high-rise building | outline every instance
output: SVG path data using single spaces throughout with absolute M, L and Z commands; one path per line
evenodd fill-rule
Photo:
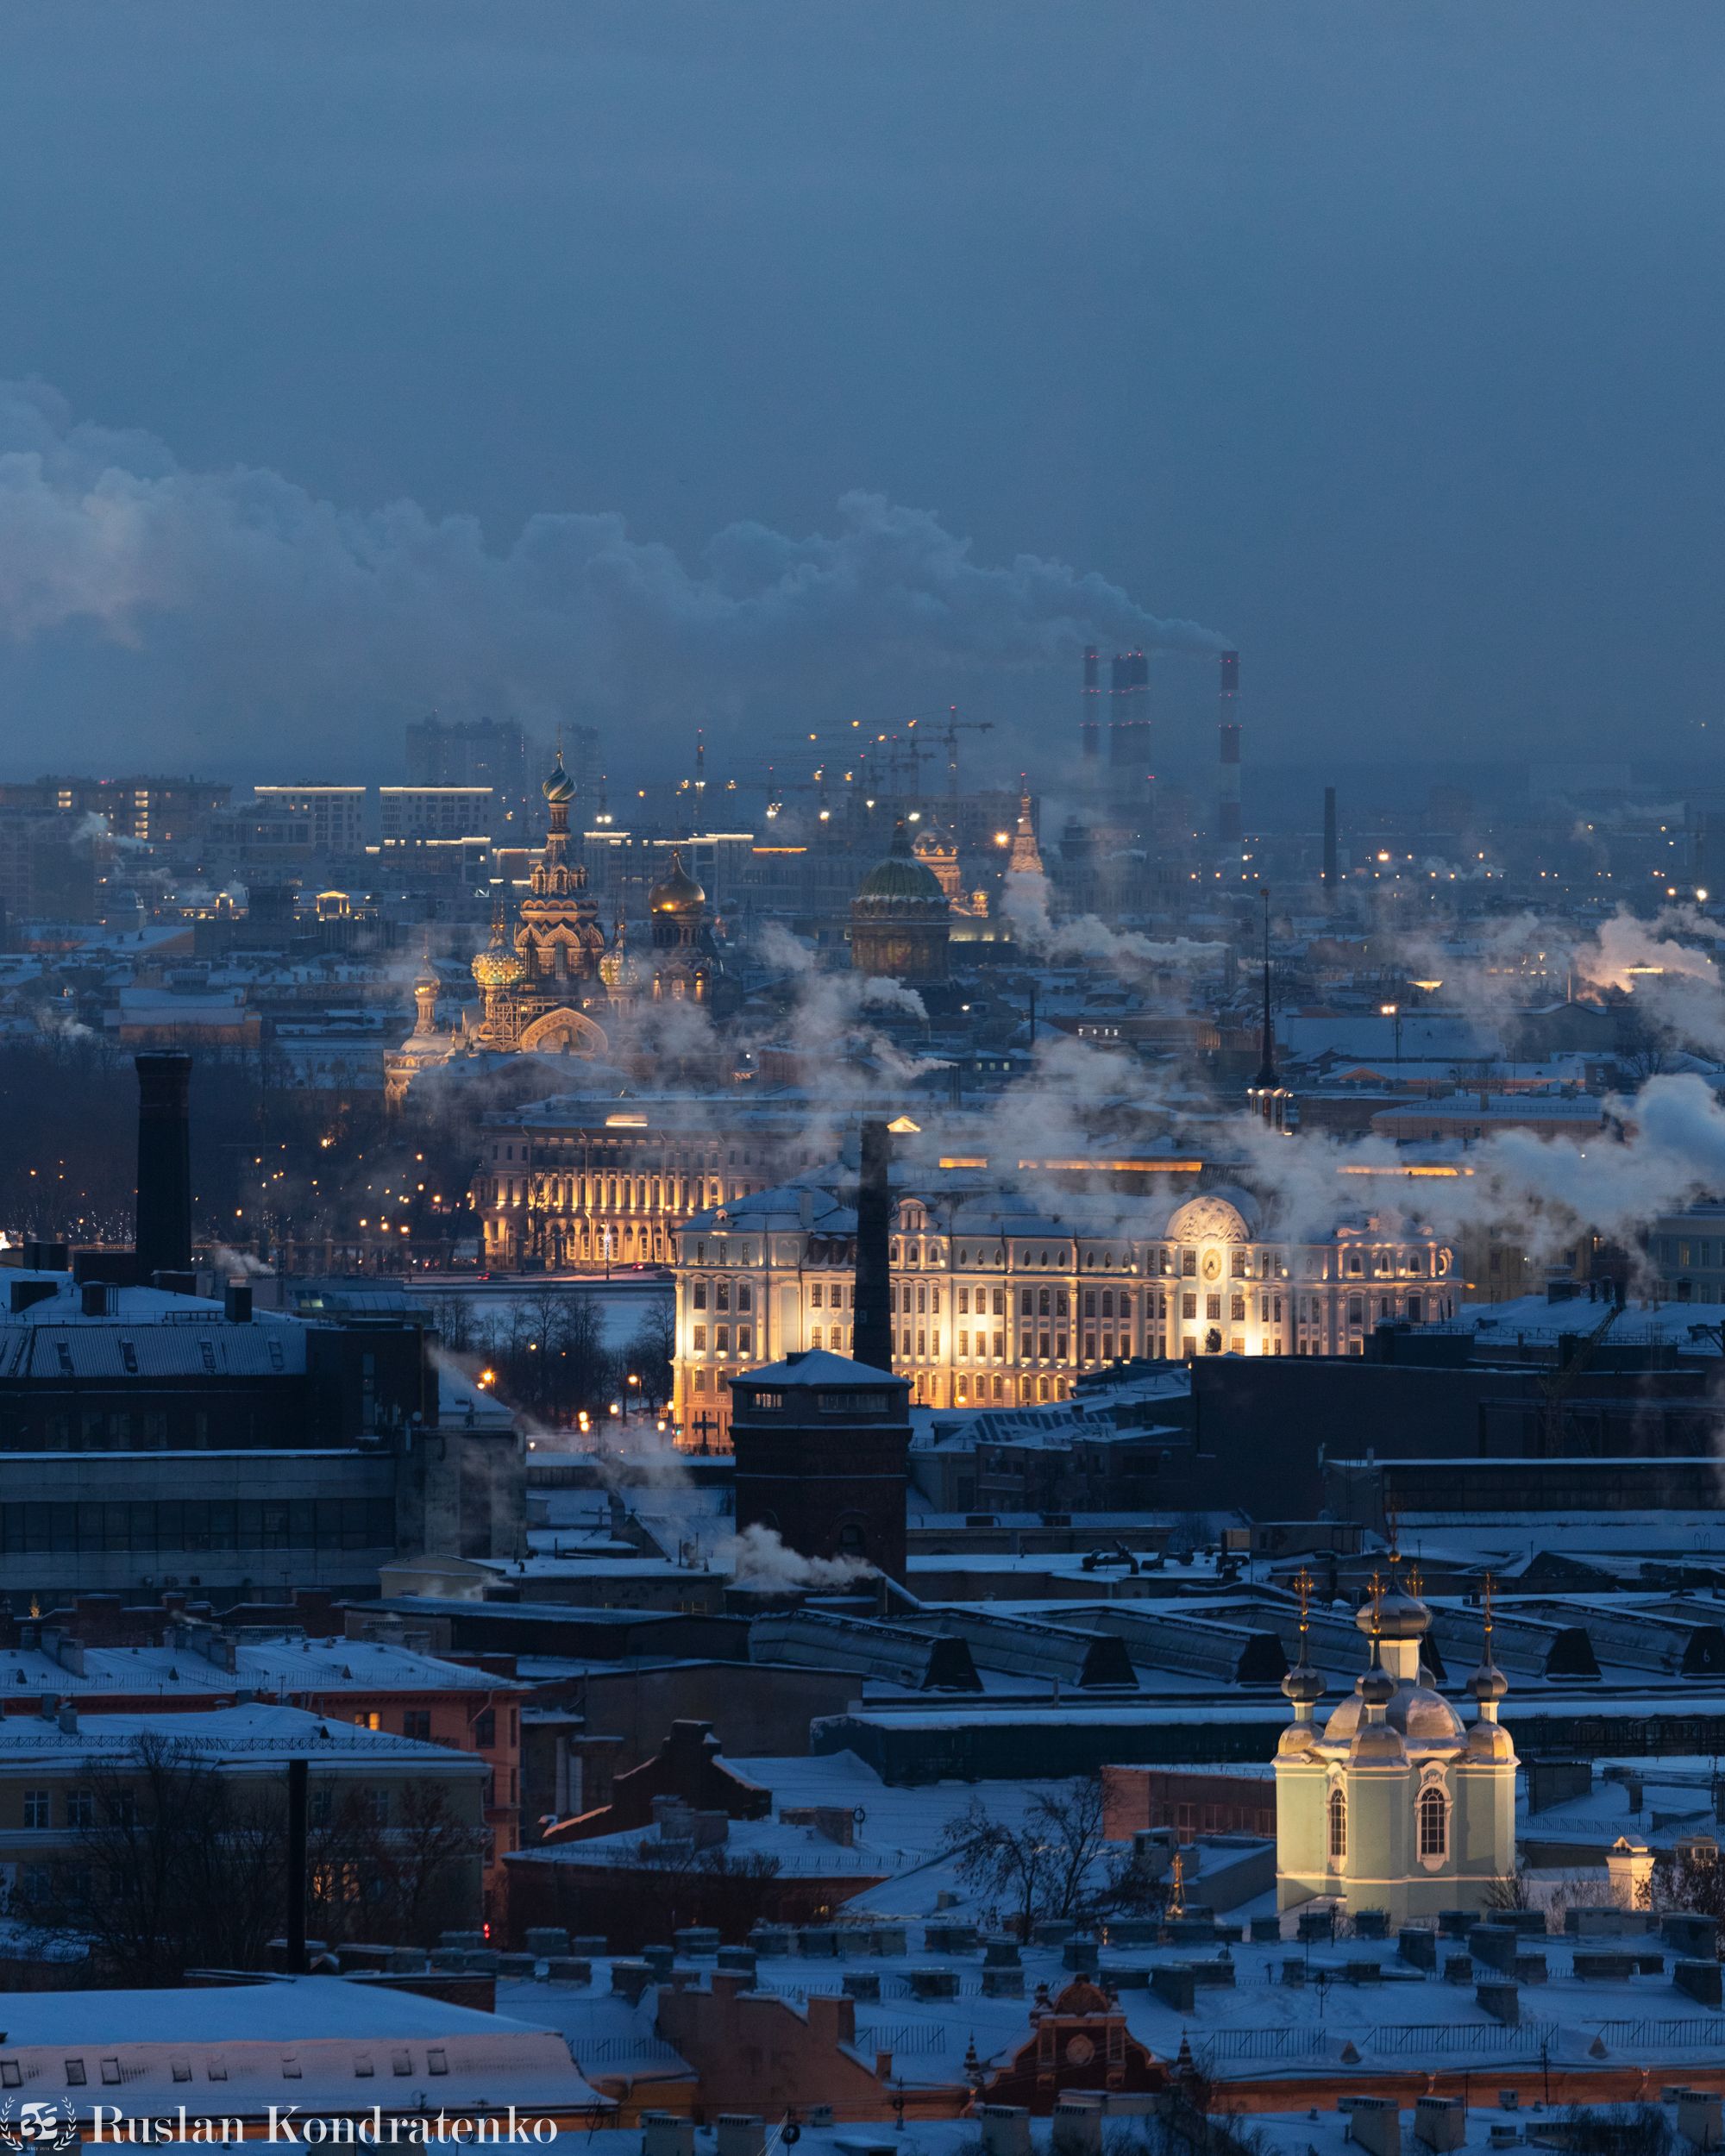
M 106 779 L 50 774 L 33 781 L 0 785 L 0 806 L 45 810 L 80 817 L 93 813 L 101 816 L 113 836 L 144 843 L 172 843 L 203 836 L 211 817 L 227 805 L 232 790 L 229 785 L 169 777 L 136 776 Z
M 435 840 L 457 840 L 466 837 L 492 837 L 497 797 L 492 786 L 448 783 L 380 787 L 380 837 L 385 848 L 406 847 Z
M 292 817 L 304 817 L 310 820 L 314 852 L 323 856 L 343 856 L 362 853 L 365 843 L 365 805 L 367 789 L 362 785 L 304 784 L 301 785 L 255 785 L 253 791 L 260 806 L 278 805 Z
M 525 800 L 529 768 L 525 733 L 518 721 L 492 719 L 445 722 L 432 715 L 406 726 L 406 762 L 409 784 L 415 787 L 487 787 L 514 802 Z

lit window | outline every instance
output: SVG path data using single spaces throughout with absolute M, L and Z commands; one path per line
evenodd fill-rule
M 1346 1854 L 1346 1800 L 1345 1792 L 1339 1787 L 1332 1789 L 1328 1802 L 1328 1841 L 1329 1855 L 1333 1860 L 1345 1858 Z
M 1447 1800 L 1442 1789 L 1434 1785 L 1427 1788 L 1421 1794 L 1418 1803 L 1419 1854 L 1423 1858 L 1442 1858 L 1447 1854 Z

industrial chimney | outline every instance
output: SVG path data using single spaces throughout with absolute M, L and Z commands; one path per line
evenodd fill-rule
M 157 1271 L 186 1271 L 191 1266 L 191 1240 L 189 1091 L 191 1057 L 182 1051 L 141 1052 L 135 1057 L 139 1082 L 136 1225 L 136 1259 L 139 1281 L 147 1285 Z
M 852 1353 L 856 1361 L 888 1372 L 894 1365 L 888 1244 L 890 1220 L 889 1174 L 891 1139 L 886 1121 L 871 1119 L 861 1123 L 860 1169 L 856 1198 L 856 1250 Z
M 1229 650 L 1220 655 L 1220 755 L 1216 834 L 1222 844 L 1238 844 L 1242 837 L 1240 750 L 1240 728 L 1238 718 L 1239 654 Z
M 1324 791 L 1323 859 L 1322 880 L 1327 903 L 1333 903 L 1339 880 L 1339 856 L 1336 787 L 1328 785 Z
M 1085 773 L 1094 775 L 1100 760 L 1101 703 L 1098 650 L 1095 646 L 1086 648 L 1083 654 L 1080 733 L 1081 753 Z
M 1147 655 L 1141 649 L 1114 655 L 1111 669 L 1110 766 L 1135 773 L 1140 779 L 1148 777 L 1151 768 L 1149 698 L 1149 668 Z

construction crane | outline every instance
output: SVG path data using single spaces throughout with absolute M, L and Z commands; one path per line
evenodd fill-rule
M 1614 1298 L 1601 1321 L 1580 1338 L 1571 1333 L 1559 1334 L 1557 1343 L 1557 1361 L 1552 1369 L 1540 1376 L 1538 1382 L 1543 1401 L 1542 1444 L 1546 1457 L 1556 1457 L 1560 1451 L 1564 1407 L 1590 1366 L 1610 1329 L 1621 1313 L 1622 1307 Z
M 947 754 L 948 798 L 955 812 L 960 793 L 958 755 L 960 733 L 963 731 L 986 732 L 993 730 L 994 722 L 959 718 L 957 705 L 949 706 L 945 726 L 939 730 L 939 738 L 944 742 Z

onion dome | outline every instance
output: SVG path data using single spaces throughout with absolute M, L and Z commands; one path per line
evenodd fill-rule
M 1403 1763 L 1407 1756 L 1403 1740 L 1399 1732 L 1387 1722 L 1367 1723 L 1358 1730 L 1350 1746 L 1350 1759 L 1357 1764 L 1396 1765 Z
M 548 802 L 555 805 L 566 805 L 574 800 L 576 792 L 575 783 L 566 771 L 560 746 L 555 768 L 543 782 L 542 790 Z
M 853 905 L 866 911 L 894 912 L 928 906 L 944 918 L 947 911 L 946 895 L 932 870 L 914 856 L 906 822 L 898 820 L 889 854 L 864 877 L 856 893 Z
M 1431 1626 L 1431 1613 L 1427 1604 L 1417 1597 L 1394 1589 L 1377 1598 L 1375 1609 L 1371 1601 L 1362 1604 L 1356 1615 L 1356 1625 L 1361 1632 L 1391 1642 L 1423 1638 Z
M 655 915 L 683 915 L 697 912 L 706 906 L 706 893 L 703 887 L 685 869 L 680 847 L 673 849 L 670 868 L 665 878 L 650 887 L 648 902 L 649 912 Z
M 1289 1670 L 1281 1683 L 1281 1689 L 1287 1698 L 1295 1704 L 1314 1704 L 1323 1696 L 1326 1688 L 1322 1676 L 1308 1664 L 1301 1661 Z
M 1388 1707 L 1396 1695 L 1396 1683 L 1390 1673 L 1379 1664 L 1374 1663 L 1358 1681 L 1356 1689 L 1365 1707 Z
M 1318 1740 L 1319 1733 L 1312 1718 L 1312 1710 L 1327 1689 L 1320 1673 L 1302 1660 L 1286 1671 L 1280 1688 L 1295 1708 L 1295 1720 L 1281 1732 L 1277 1752 L 1283 1756 L 1292 1756 L 1309 1751 Z
M 1478 1666 L 1466 1682 L 1465 1688 L 1483 1707 L 1488 1701 L 1495 1705 L 1506 1696 L 1509 1688 L 1503 1673 L 1493 1664 L 1487 1660 Z
M 496 935 L 490 945 L 474 958 L 471 968 L 474 980 L 482 989 L 489 990 L 513 986 L 524 977 L 526 968 L 518 954 L 500 935 Z

